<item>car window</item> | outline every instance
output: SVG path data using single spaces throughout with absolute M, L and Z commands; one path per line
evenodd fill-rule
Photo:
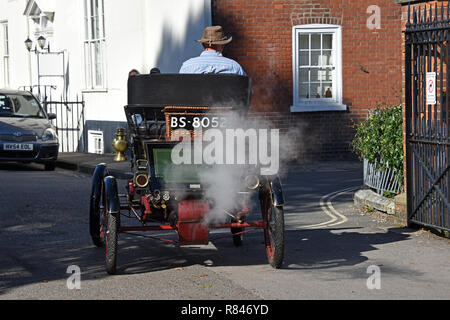
M 45 118 L 45 114 L 39 104 L 34 97 L 30 95 L 10 94 L 0 94 L 0 116 L 17 117 L 28 117 Z
M 9 98 L 8 98 L 4 95 L 0 95 L 0 114 L 9 114 L 13 112 L 12 109 L 12 104 Z

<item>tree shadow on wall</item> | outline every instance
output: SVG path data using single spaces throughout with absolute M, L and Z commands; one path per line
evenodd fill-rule
M 177 31 L 168 20 L 163 24 L 163 28 L 161 42 L 158 46 L 159 50 L 156 66 L 153 66 L 159 68 L 162 73 L 178 73 L 184 61 L 194 57 L 199 56 L 203 49 L 199 43 L 194 41 L 201 38 L 207 22 L 209 24 L 207 16 L 210 13 L 205 9 L 200 12 L 195 12 L 191 6 L 189 13 L 189 17 L 186 24 L 184 34 L 177 34 Z

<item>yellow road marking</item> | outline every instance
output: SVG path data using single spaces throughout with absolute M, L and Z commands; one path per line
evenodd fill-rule
M 344 223 L 348 221 L 347 217 L 337 211 L 332 204 L 332 200 L 333 200 L 337 197 L 349 192 L 355 190 L 359 188 L 359 187 L 351 187 L 337 191 L 333 192 L 323 196 L 320 201 L 320 206 L 322 210 L 325 214 L 331 218 L 330 220 L 320 223 L 306 226 L 302 226 L 301 229 L 314 229 L 319 228 L 339 225 Z

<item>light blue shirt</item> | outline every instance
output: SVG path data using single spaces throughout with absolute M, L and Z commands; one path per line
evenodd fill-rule
M 208 51 L 204 50 L 199 57 L 192 58 L 183 63 L 179 73 L 188 74 L 217 74 L 224 73 L 241 75 L 246 76 L 246 74 L 242 67 L 235 61 L 231 59 L 224 57 L 220 52 L 214 51 Z

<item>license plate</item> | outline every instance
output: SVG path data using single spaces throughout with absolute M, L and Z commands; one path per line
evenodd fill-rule
M 170 120 L 170 126 L 172 130 L 177 129 L 183 129 L 190 130 L 201 129 L 206 130 L 204 129 L 223 128 L 227 128 L 229 120 L 228 117 L 224 116 L 202 115 L 204 116 L 194 115 L 171 115 Z
M 3 150 L 8 151 L 32 151 L 33 149 L 33 144 L 28 144 L 10 143 L 5 143 L 3 146 Z

